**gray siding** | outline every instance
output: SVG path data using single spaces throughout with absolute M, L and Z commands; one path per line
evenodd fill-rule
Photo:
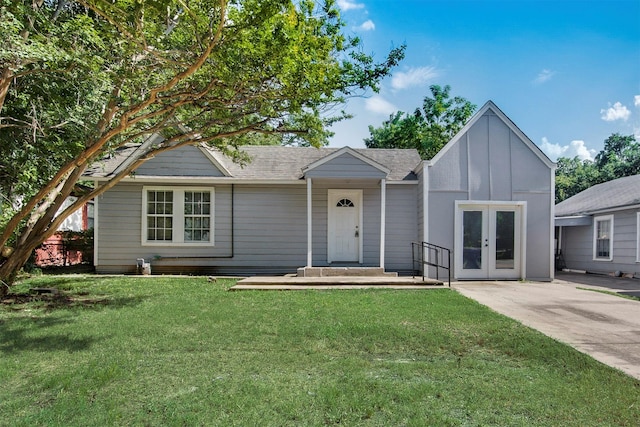
M 99 273 L 124 272 L 134 272 L 136 258 L 143 258 L 152 262 L 160 257 L 220 257 L 229 256 L 231 252 L 231 185 L 215 186 L 214 215 L 214 240 L 215 246 L 203 247 L 184 247 L 142 246 L 142 198 L 143 184 L 119 184 L 99 197 L 98 204 L 97 228 L 98 248 L 96 268 Z
M 141 242 L 142 196 L 143 186 L 139 184 L 119 184 L 99 198 L 97 231 L 99 246 L 96 269 L 100 273 L 134 273 L 137 257 L 151 262 L 153 273 L 186 272 L 228 274 L 287 273 L 306 265 L 307 244 L 306 185 L 215 185 L 214 218 L 214 247 L 143 246 Z M 374 181 L 346 184 L 326 181 L 313 184 L 313 261 L 315 266 L 327 266 L 327 191 L 331 188 L 357 188 L 363 190 L 363 266 L 379 266 L 380 226 L 380 188 Z M 388 185 L 387 190 L 387 255 L 388 269 L 407 270 L 411 268 L 410 242 L 417 237 L 417 185 Z
M 386 218 L 385 231 L 385 270 L 407 272 L 412 270 L 412 256 L 411 243 L 421 241 L 418 230 L 418 213 L 421 208 L 418 195 L 418 185 L 387 185 Z
M 199 148 L 189 145 L 166 152 L 160 153 L 153 158 L 145 162 L 136 169 L 136 175 L 165 176 L 201 176 L 220 177 L 224 175 Z
M 613 251 L 613 257 L 612 261 L 593 260 L 593 225 L 585 226 L 562 227 L 562 253 L 567 268 L 597 273 L 610 273 L 619 271 L 640 276 L 640 263 L 636 262 L 637 252 L 637 231 L 640 226 L 637 222 L 637 209 L 632 209 L 610 213 L 614 216 Z
M 550 233 L 552 224 L 551 209 L 551 200 L 553 181 L 551 170 L 511 128 L 507 123 L 489 109 L 472 124 L 428 169 L 429 191 L 429 242 L 455 250 L 455 200 L 485 201 L 527 202 L 526 222 L 526 276 L 532 279 L 550 279 L 551 269 L 551 256 Z
M 385 178 L 386 174 L 380 170 L 348 153 L 346 153 L 337 157 L 306 172 L 304 176 L 311 178 L 334 178 L 338 177 L 343 178 L 365 178 L 378 179 Z

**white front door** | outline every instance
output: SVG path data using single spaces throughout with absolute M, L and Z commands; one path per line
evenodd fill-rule
M 456 207 L 456 226 L 455 265 L 456 277 L 462 279 L 516 279 L 522 276 L 523 243 L 523 215 L 524 203 L 493 203 L 489 204 L 457 202 Z
M 362 219 L 362 190 L 328 190 L 328 262 L 355 262 L 362 263 L 362 229 L 361 225 Z

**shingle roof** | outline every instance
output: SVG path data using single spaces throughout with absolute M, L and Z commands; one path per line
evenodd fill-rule
M 302 168 L 341 149 L 339 148 L 286 147 L 280 146 L 244 146 L 240 149 L 247 154 L 251 160 L 249 164 L 242 166 L 215 152 L 216 157 L 229 171 L 233 177 L 248 179 L 299 179 L 303 177 Z M 419 154 L 416 150 L 398 149 L 353 149 L 358 153 L 390 169 L 388 180 L 416 179 L 412 171 L 421 161 Z
M 563 201 L 555 206 L 555 217 L 585 214 L 593 212 L 640 204 L 640 175 L 634 175 L 617 179 L 593 186 Z
M 251 160 L 248 164 L 243 165 L 236 163 L 216 150 L 207 147 L 208 151 L 228 170 L 233 178 L 251 180 L 294 180 L 303 178 L 302 168 L 331 154 L 342 148 L 287 147 L 283 146 L 243 146 L 239 149 L 248 155 Z M 421 160 L 419 154 L 415 149 L 353 149 L 358 153 L 389 169 L 388 180 L 415 180 L 417 176 L 412 172 Z M 94 177 L 107 177 L 129 156 L 133 155 L 135 148 L 127 147 L 116 152 L 114 156 L 97 163 L 89 170 L 87 174 Z

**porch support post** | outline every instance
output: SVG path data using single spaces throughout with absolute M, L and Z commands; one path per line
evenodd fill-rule
M 312 267 L 312 229 L 313 231 L 312 222 L 312 179 L 307 177 L 307 267 Z
M 386 220 L 386 179 L 381 179 L 380 185 L 381 191 L 381 201 L 380 224 L 380 266 L 383 270 L 385 267 L 385 242 Z

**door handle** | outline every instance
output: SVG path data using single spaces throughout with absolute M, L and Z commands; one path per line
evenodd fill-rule
M 359 231 L 358 226 L 356 226 L 355 231 L 355 236 L 356 238 L 359 237 Z

